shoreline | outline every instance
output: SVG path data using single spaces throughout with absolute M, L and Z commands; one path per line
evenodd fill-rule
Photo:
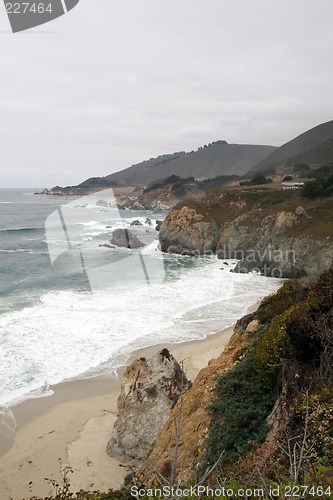
M 34 495 L 43 497 L 54 493 L 51 483 L 44 478 L 62 483 L 61 467 L 68 465 L 74 470 L 69 476 L 72 491 L 83 489 L 106 491 L 110 488 L 118 489 L 129 471 L 127 467 L 107 455 L 106 448 L 117 414 L 117 403 L 124 366 L 117 371 L 117 375 L 109 376 L 103 375 L 92 378 L 71 380 L 51 387 L 54 392 L 51 396 L 27 400 L 11 408 L 17 423 L 14 443 L 0 458 L 0 473 L 2 480 L 0 487 L 0 499 L 5 500 L 21 500 Z M 207 365 L 210 360 L 220 354 L 233 333 L 233 325 L 212 334 L 203 339 L 179 343 L 164 343 L 134 351 L 126 363 L 131 363 L 136 357 L 149 356 L 164 347 L 168 348 L 178 362 L 183 361 L 185 373 L 193 381 L 200 369 Z

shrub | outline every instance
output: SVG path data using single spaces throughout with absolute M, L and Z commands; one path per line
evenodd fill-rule
M 261 174 L 254 176 L 251 180 L 239 182 L 240 186 L 248 186 L 263 185 L 268 184 L 273 182 L 271 178 L 268 178 Z
M 263 299 L 257 311 L 257 317 L 260 323 L 267 324 L 271 322 L 275 317 L 279 315 L 295 303 L 303 299 L 309 291 L 301 282 L 295 280 L 291 280 L 284 283 L 282 287 L 274 294 Z
M 326 177 L 317 177 L 314 173 L 313 176 L 316 179 L 305 183 L 301 190 L 301 196 L 309 198 L 314 198 L 330 196 L 333 194 L 333 173 Z
M 247 453 L 265 440 L 269 427 L 266 420 L 274 405 L 276 395 L 275 384 L 268 385 L 263 380 L 258 370 L 258 366 L 253 355 L 253 344 L 245 355 L 243 359 L 239 361 L 226 373 L 218 377 L 214 392 L 214 398 L 209 408 L 209 412 L 212 418 L 212 422 L 209 434 L 205 459 L 205 466 L 213 464 L 218 458 L 223 450 L 222 463 L 231 463 Z M 262 328 L 259 335 L 264 332 Z
M 331 466 L 333 458 L 333 388 L 323 384 L 319 389 L 308 396 L 303 394 L 295 412 L 295 420 L 299 420 L 298 425 L 303 429 L 305 424 L 305 419 L 307 419 L 309 442 L 312 447 L 312 462 L 315 461 L 323 466 Z

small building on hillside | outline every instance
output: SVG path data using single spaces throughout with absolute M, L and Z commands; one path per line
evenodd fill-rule
M 282 182 L 282 189 L 285 190 L 293 190 L 302 188 L 304 186 L 304 182 Z

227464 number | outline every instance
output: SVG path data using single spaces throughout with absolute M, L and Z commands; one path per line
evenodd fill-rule
M 27 13 L 40 14 L 48 12 L 49 13 L 53 12 L 51 3 L 47 4 L 41 3 L 35 3 L 24 2 L 20 3 L 6 3 L 6 10 L 8 14 L 23 14 Z

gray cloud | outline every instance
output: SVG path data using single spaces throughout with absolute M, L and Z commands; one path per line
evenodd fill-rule
M 81 0 L 77 7 L 65 16 L 35 30 L 20 34 L 3 34 L 9 27 L 4 10 L 0 12 L 1 90 L 0 108 L 1 186 L 44 186 L 75 184 L 92 175 L 105 175 L 147 158 L 167 152 L 196 149 L 200 145 L 218 139 L 241 143 L 281 144 L 309 128 L 332 118 L 333 69 L 330 63 L 333 41 L 331 26 L 333 7 L 331 0 L 292 0 L 253 1 L 237 0 L 167 0 L 130 0 L 114 2 L 107 0 Z

